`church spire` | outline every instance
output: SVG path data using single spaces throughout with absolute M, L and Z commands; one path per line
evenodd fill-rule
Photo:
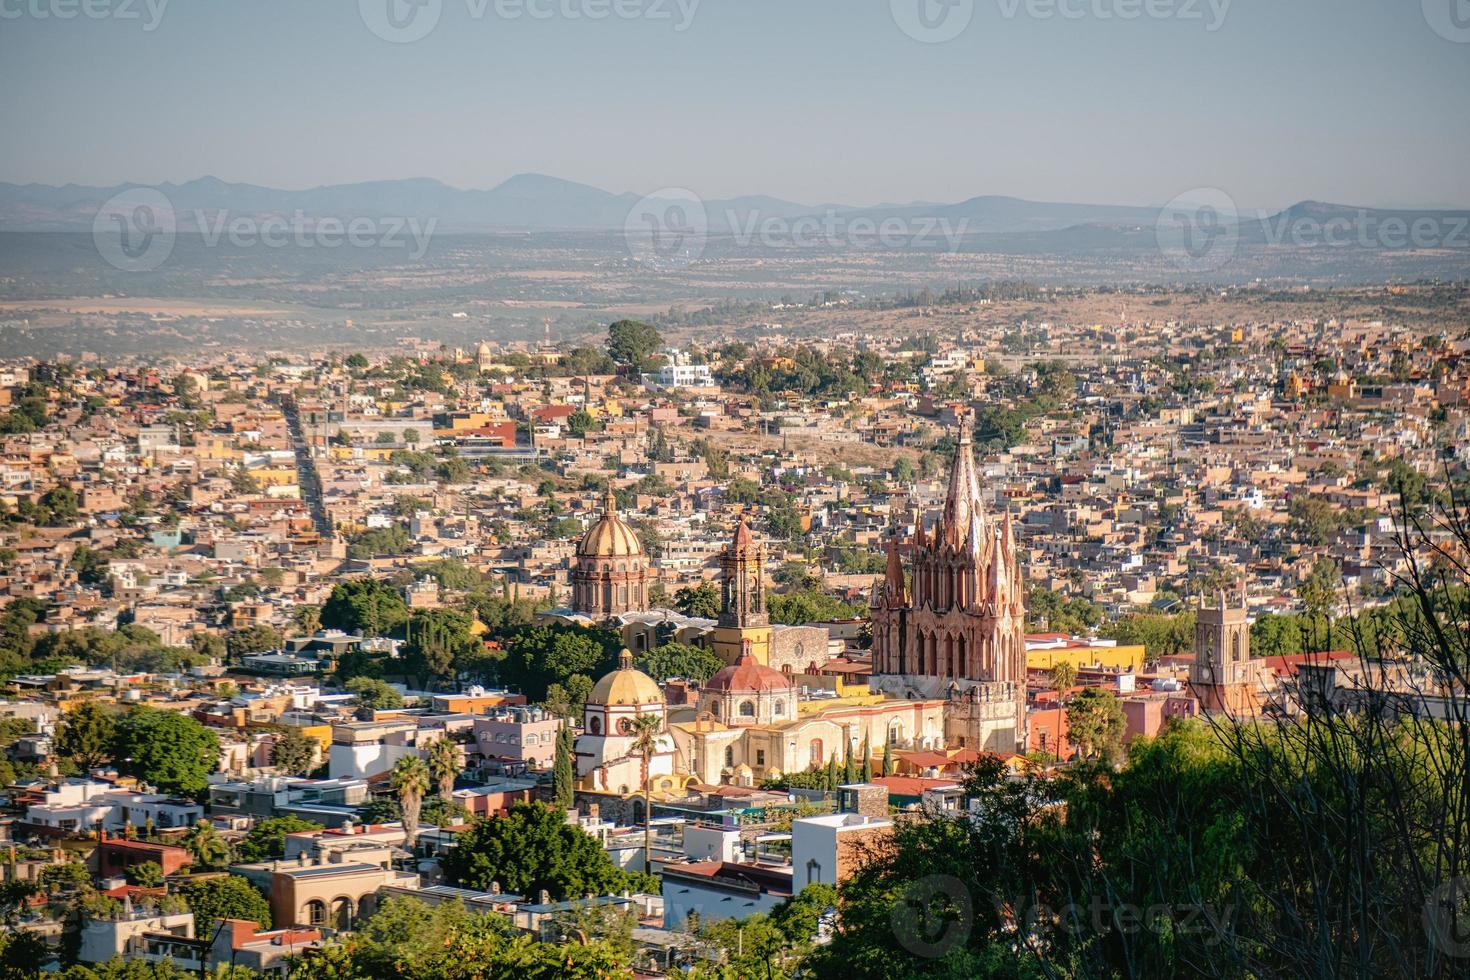
M 977 543 L 984 540 L 985 518 L 973 456 L 971 434 L 968 426 L 962 419 L 941 520 L 940 543 L 957 552 L 964 552 L 978 557 Z
M 890 540 L 887 549 L 887 557 L 883 588 L 884 600 L 888 606 L 895 608 L 908 606 L 908 597 L 903 568 L 899 554 L 896 540 Z

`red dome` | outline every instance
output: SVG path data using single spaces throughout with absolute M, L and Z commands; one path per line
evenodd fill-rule
M 789 691 L 794 686 L 790 679 L 779 671 L 759 663 L 752 655 L 747 653 L 742 655 L 736 664 L 720 670 L 704 685 L 704 690 L 714 692 L 747 692 L 764 693 Z

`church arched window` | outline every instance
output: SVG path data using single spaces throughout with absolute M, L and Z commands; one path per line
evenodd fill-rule
M 755 702 L 747 700 L 740 703 L 738 710 L 741 717 L 755 717 Z
M 588 728 L 589 732 L 593 735 L 602 735 L 602 722 L 600 717 L 594 715 L 589 719 Z

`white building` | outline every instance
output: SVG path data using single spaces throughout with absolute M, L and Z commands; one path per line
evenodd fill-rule
M 118 790 L 110 784 L 85 780 L 70 780 L 45 793 L 42 803 L 29 805 L 26 812 L 26 822 L 39 826 L 72 832 L 93 830 L 99 826 L 110 831 L 121 831 L 126 823 L 138 828 L 151 824 L 158 829 L 191 827 L 204 816 L 203 807 L 191 801 L 165 795 Z

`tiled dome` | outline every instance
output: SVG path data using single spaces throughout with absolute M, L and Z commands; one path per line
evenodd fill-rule
M 576 553 L 581 557 L 630 557 L 643 555 L 643 548 L 634 530 L 617 515 L 615 498 L 610 488 L 604 496 L 603 516 L 584 534 Z
M 705 691 L 717 693 L 763 693 L 786 692 L 792 689 L 793 684 L 790 678 L 775 669 L 760 663 L 749 653 L 742 655 L 735 665 L 726 667 L 715 674 L 703 687 Z

